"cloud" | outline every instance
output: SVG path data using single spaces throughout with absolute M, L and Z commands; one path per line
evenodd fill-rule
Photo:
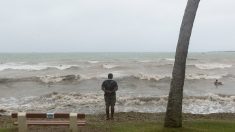
M 0 40 L 1 52 L 38 52 L 42 51 L 46 52 L 75 51 L 175 51 L 180 26 L 187 0 L 180 0 L 176 1 L 168 0 L 121 0 L 117 1 L 113 0 L 72 0 L 68 1 L 60 0 L 23 0 L 19 1 L 15 0 L 0 1 Z M 232 44 L 235 40 L 231 35 L 235 33 L 234 18 L 232 12 L 234 12 L 233 6 L 235 2 L 232 0 L 223 1 L 219 0 L 209 0 L 207 1 L 201 1 L 195 23 L 194 29 L 190 46 L 190 50 L 195 51 L 202 51 L 235 49 Z M 222 47 L 220 44 L 224 42 Z

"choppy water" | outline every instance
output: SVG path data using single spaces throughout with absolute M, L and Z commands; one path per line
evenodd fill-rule
M 113 73 L 119 85 L 119 90 L 117 93 L 117 111 L 124 111 L 153 112 L 164 112 L 166 107 L 170 84 L 172 68 L 174 61 L 174 53 L 49 53 L 9 54 L 0 54 L 0 108 L 9 111 L 32 111 L 55 112 L 72 112 L 99 113 L 104 111 L 104 107 L 103 94 L 100 87 L 102 81 L 106 79 L 108 73 Z M 184 96 L 183 111 L 191 113 L 200 113 L 202 114 L 220 112 L 230 112 L 235 113 L 235 91 L 234 87 L 235 79 L 235 52 L 208 52 L 206 53 L 190 53 L 187 62 L 186 76 L 184 92 Z M 225 84 L 216 88 L 213 83 L 217 78 Z

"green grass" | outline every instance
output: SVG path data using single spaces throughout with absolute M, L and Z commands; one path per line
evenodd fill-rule
M 183 127 L 181 128 L 163 128 L 163 123 L 161 122 L 155 122 L 151 121 L 145 122 L 135 121 L 116 122 L 118 121 L 113 122 L 109 121 L 110 122 L 100 122 L 93 124 L 89 124 L 85 127 L 83 128 L 82 132 L 93 132 L 91 131 L 100 132 L 235 132 L 235 121 L 219 120 L 195 120 L 193 121 L 184 121 L 183 123 Z M 12 131 L 12 129 L 0 129 L 0 132 L 8 132 Z
M 181 128 L 164 128 L 162 122 L 127 122 L 115 123 L 117 122 L 112 123 L 98 124 L 94 126 L 94 125 L 89 127 L 95 128 L 101 131 L 121 132 L 235 132 L 235 121 L 229 122 L 231 121 L 215 121 L 207 120 L 204 120 L 200 121 L 187 121 L 183 122 L 183 127 Z
M 218 121 L 220 120 L 213 121 L 209 120 L 211 121 L 197 121 L 185 122 L 185 125 L 184 126 L 188 128 L 194 129 L 199 131 L 208 132 L 234 132 L 235 130 L 235 121 Z
M 0 132 L 10 132 L 11 130 L 10 129 L 6 129 L 0 128 Z

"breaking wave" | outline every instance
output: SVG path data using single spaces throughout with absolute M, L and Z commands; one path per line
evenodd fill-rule
M 158 81 L 164 79 L 169 79 L 172 77 L 170 76 L 164 75 L 166 76 L 160 75 L 148 74 L 138 73 L 140 74 L 129 76 L 140 80 L 146 80 L 150 81 L 151 80 Z
M 162 60 L 171 61 L 175 61 L 175 59 L 173 58 L 166 58 Z
M 107 78 L 107 74 L 93 75 L 93 76 L 74 74 L 70 74 L 68 75 L 51 75 L 37 76 L 18 78 L 0 78 L 0 83 L 5 83 L 24 82 L 30 81 L 34 82 L 49 83 L 59 83 L 71 81 L 79 81 L 94 80 L 94 79 L 98 80 L 102 80 Z M 113 72 L 114 76 L 115 76 L 115 80 L 120 80 L 118 81 L 124 80 L 128 80 L 137 81 L 141 80 L 146 81 L 157 81 L 155 82 L 162 81 L 167 81 L 167 82 L 171 80 L 171 75 L 163 75 L 153 74 L 141 73 L 128 75 L 123 73 Z M 235 75 L 231 74 L 220 74 L 216 75 L 200 74 L 186 74 L 186 80 L 198 80 L 202 79 L 209 80 L 225 78 L 235 78 Z
M 0 64 L 0 71 L 9 70 L 9 69 L 12 70 L 22 70 L 31 71 L 40 70 L 44 70 L 48 69 L 53 68 L 60 70 L 63 70 L 68 69 L 74 67 L 79 67 L 76 65 L 54 65 L 42 64 L 38 64 L 32 65 L 20 63 L 7 63 L 5 64 Z
M 75 81 L 80 79 L 80 76 L 78 75 L 71 75 L 57 76 L 45 75 L 47 76 L 33 77 L 17 78 L 2 78 L 0 79 L 0 83 L 4 83 L 19 82 L 23 82 L 30 81 L 34 82 L 49 83 L 55 83 L 64 82 L 71 81 Z
M 45 83 L 55 83 L 59 82 L 72 81 L 79 80 L 80 78 L 80 76 L 78 75 L 72 75 L 58 76 L 54 76 L 46 75 L 48 76 L 43 76 L 39 77 L 40 81 L 44 82 Z
M 134 75 L 126 76 L 122 77 L 125 79 L 130 78 L 134 78 L 140 80 L 154 81 L 169 80 L 172 78 L 171 75 L 164 75 L 148 74 L 141 73 Z M 202 74 L 186 74 L 186 80 L 198 80 L 203 79 L 207 80 L 214 79 L 219 79 L 229 77 L 234 77 L 234 75 L 228 74 L 218 74 L 214 75 Z
M 230 68 L 232 67 L 232 65 L 226 64 L 212 63 L 208 64 L 195 64 L 196 67 L 203 70 L 217 69 L 221 69 Z
M 67 93 L 60 93 L 54 92 L 49 94 L 38 97 L 27 97 L 18 99 L 16 98 L 1 98 L 0 100 L 1 108 L 9 112 L 22 110 L 23 111 L 38 111 L 55 112 L 76 111 L 88 113 L 98 113 L 103 112 L 104 108 L 104 102 L 102 93 L 94 94 Z M 188 96 L 184 97 L 183 102 L 183 112 L 186 113 L 198 114 L 221 113 L 235 113 L 235 96 L 227 95 L 213 94 L 209 94 L 205 96 Z M 140 112 L 147 112 L 151 113 L 156 112 L 165 112 L 167 104 L 168 98 L 167 96 L 147 97 L 140 96 L 136 97 L 125 96 L 117 95 L 117 111 L 122 112 L 127 112 L 131 111 Z
M 101 62 L 97 61 L 88 61 L 89 64 L 85 65 L 85 67 L 81 65 L 71 65 L 65 64 L 61 65 L 57 64 L 57 65 L 43 63 L 35 64 L 17 63 L 8 63 L 0 64 L 0 71 L 11 70 L 19 70 L 32 71 L 49 70 L 53 69 L 62 70 L 78 70 L 81 68 L 85 68 L 90 67 L 88 66 L 94 64 L 99 67 L 93 67 L 97 69 L 97 70 L 106 69 L 104 70 L 111 69 L 109 70 L 114 69 L 125 70 L 132 67 L 125 66 L 124 65 L 112 64 L 96 64 Z M 211 63 L 207 63 L 209 64 L 188 64 L 187 66 L 190 68 L 195 68 L 195 67 L 202 70 L 206 70 L 221 69 L 230 68 L 233 66 L 229 64 Z M 139 62 L 149 63 L 149 65 L 145 64 L 145 66 L 152 68 L 153 66 L 157 68 L 172 68 L 173 64 L 171 63 L 170 62 L 174 60 L 170 58 L 167 58 L 163 60 L 171 61 L 168 63 L 162 62 L 155 62 L 150 60 L 146 60 L 140 61 Z
M 99 63 L 99 61 L 91 60 L 93 61 L 88 61 L 88 63 L 94 64 Z
M 115 68 L 120 66 L 118 65 L 108 64 L 104 64 L 101 66 L 105 69 L 110 69 Z
M 226 77 L 230 77 L 229 74 L 223 74 L 219 75 L 219 74 L 214 75 L 200 74 L 186 74 L 186 79 L 191 80 L 195 80 L 204 79 L 208 80 L 213 79 L 220 79 Z

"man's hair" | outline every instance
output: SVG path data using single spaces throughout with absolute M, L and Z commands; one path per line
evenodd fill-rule
M 112 79 L 113 78 L 113 74 L 111 73 L 108 74 L 108 79 Z

